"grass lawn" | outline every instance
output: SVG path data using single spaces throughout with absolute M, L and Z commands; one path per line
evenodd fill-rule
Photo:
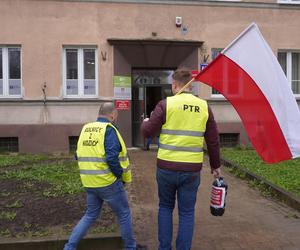
M 292 160 L 282 162 L 275 164 L 267 164 L 262 161 L 254 150 L 250 149 L 232 148 L 221 148 L 221 154 L 223 158 L 231 162 L 235 163 L 244 168 L 258 175 L 263 177 L 269 181 L 282 188 L 300 197 L 300 158 Z
M 6 154 L 0 154 L 0 168 L 3 167 L 9 166 L 16 165 L 27 162 L 34 162 L 42 160 L 45 160 L 52 157 L 48 155 L 29 155 L 13 153 L 8 153 Z

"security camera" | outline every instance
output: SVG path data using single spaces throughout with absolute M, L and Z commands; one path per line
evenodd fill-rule
M 176 27 L 181 27 L 182 23 L 182 17 L 177 16 L 175 20 Z

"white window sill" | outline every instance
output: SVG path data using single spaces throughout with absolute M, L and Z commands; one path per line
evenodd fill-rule
M 0 96 L 1 101 L 3 99 L 10 99 L 8 100 L 13 99 L 23 99 L 23 97 L 21 96 Z
M 299 5 L 300 4 L 300 0 L 278 0 L 277 3 L 280 4 L 286 4 L 295 5 Z

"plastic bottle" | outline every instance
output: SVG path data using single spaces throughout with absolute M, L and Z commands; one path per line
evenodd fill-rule
M 221 216 L 224 214 L 225 210 L 226 198 L 228 186 L 225 182 L 224 178 L 222 177 L 218 177 L 220 178 L 215 179 L 213 183 L 212 182 L 211 199 L 210 210 L 212 215 L 217 216 Z

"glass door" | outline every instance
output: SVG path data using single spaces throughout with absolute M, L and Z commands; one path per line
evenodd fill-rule
M 146 110 L 145 95 L 146 90 L 144 86 L 134 86 L 133 84 L 132 89 L 132 124 L 133 134 L 132 132 L 133 138 L 133 145 L 136 147 L 145 148 L 145 141 L 140 131 L 140 127 L 143 121 L 146 116 L 145 111 Z
M 145 149 L 146 147 L 146 139 L 144 139 L 140 131 L 140 127 L 142 123 L 144 118 L 149 117 L 158 102 L 163 99 L 170 95 L 171 91 L 171 76 L 173 72 L 172 70 L 149 70 L 132 70 L 132 126 L 133 146 L 138 147 Z

